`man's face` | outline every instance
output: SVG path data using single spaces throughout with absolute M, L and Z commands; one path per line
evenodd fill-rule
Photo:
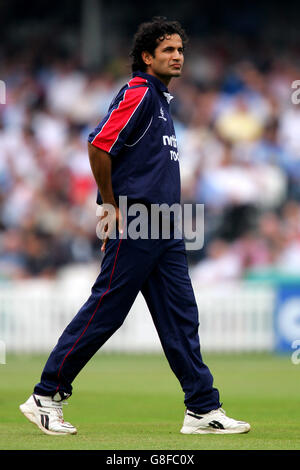
M 168 84 L 172 77 L 178 77 L 181 75 L 184 59 L 182 39 L 178 34 L 171 34 L 173 35 L 166 36 L 164 40 L 158 43 L 158 45 L 154 52 L 154 56 L 147 52 L 148 51 L 143 52 L 142 57 L 147 66 L 146 72 L 157 77 L 167 84 Z

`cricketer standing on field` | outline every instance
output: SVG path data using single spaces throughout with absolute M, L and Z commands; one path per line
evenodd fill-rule
M 25 416 L 47 434 L 76 434 L 76 428 L 63 420 L 62 402 L 72 394 L 72 382 L 89 360 L 123 323 L 137 295 L 141 291 L 145 299 L 169 364 L 180 383 L 184 393 L 185 415 L 181 430 L 182 434 L 225 433 L 243 433 L 251 430 L 248 423 L 227 417 L 221 406 L 218 389 L 214 388 L 212 374 L 202 360 L 198 332 L 199 323 L 197 307 L 188 271 L 184 240 L 174 236 L 174 219 L 171 223 L 170 237 L 132 239 L 123 237 L 124 229 L 119 200 L 119 196 L 126 196 L 129 205 L 139 202 L 148 207 L 154 204 L 180 204 L 180 177 L 178 151 L 173 123 L 168 109 L 172 97 L 167 88 L 172 78 L 180 77 L 184 61 L 184 50 L 186 43 L 186 34 L 178 22 L 156 17 L 150 22 L 141 24 L 135 36 L 132 52 L 132 78 L 119 92 L 111 104 L 107 114 L 94 131 L 89 135 L 88 149 L 91 168 L 99 189 L 98 202 L 111 205 L 115 209 L 109 217 L 104 213 L 101 219 L 104 225 L 103 256 L 101 271 L 92 288 L 91 295 L 64 331 L 50 355 L 42 373 L 40 382 L 34 388 L 33 394 L 20 408 Z M 110 237 L 115 226 L 119 227 L 115 237 Z

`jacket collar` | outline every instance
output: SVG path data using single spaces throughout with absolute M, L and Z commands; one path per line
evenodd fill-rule
M 135 71 L 137 72 L 133 72 L 132 76 L 134 77 L 138 76 L 143 78 L 150 82 L 151 83 L 162 93 L 163 93 L 168 103 L 173 99 L 173 96 L 169 93 L 168 89 L 163 82 L 156 77 L 152 75 L 139 71 Z

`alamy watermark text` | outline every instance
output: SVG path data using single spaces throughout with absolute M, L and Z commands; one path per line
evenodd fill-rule
M 204 204 L 183 204 L 175 203 L 169 206 L 167 203 L 146 205 L 142 203 L 136 203 L 128 205 L 128 201 L 126 196 L 120 196 L 118 205 L 122 218 L 122 239 L 129 238 L 135 240 L 140 239 L 185 239 L 186 250 L 200 250 L 204 244 Z M 110 204 L 104 204 L 97 207 L 96 215 L 102 217 L 96 228 L 97 236 L 101 239 L 105 238 L 105 234 L 104 227 L 110 224 L 116 217 L 116 208 Z M 117 233 L 120 227 L 114 226 L 110 233 L 109 238 L 113 239 L 117 238 Z
M 0 80 L 0 104 L 6 104 L 6 85 L 4 81 Z

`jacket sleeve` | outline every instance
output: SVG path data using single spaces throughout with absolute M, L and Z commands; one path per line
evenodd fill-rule
M 132 133 L 144 120 L 150 105 L 150 89 L 146 86 L 131 88 L 127 88 L 121 96 L 110 108 L 106 116 L 89 136 L 88 140 L 93 145 L 107 152 L 113 156 L 117 155 L 125 144 Z

